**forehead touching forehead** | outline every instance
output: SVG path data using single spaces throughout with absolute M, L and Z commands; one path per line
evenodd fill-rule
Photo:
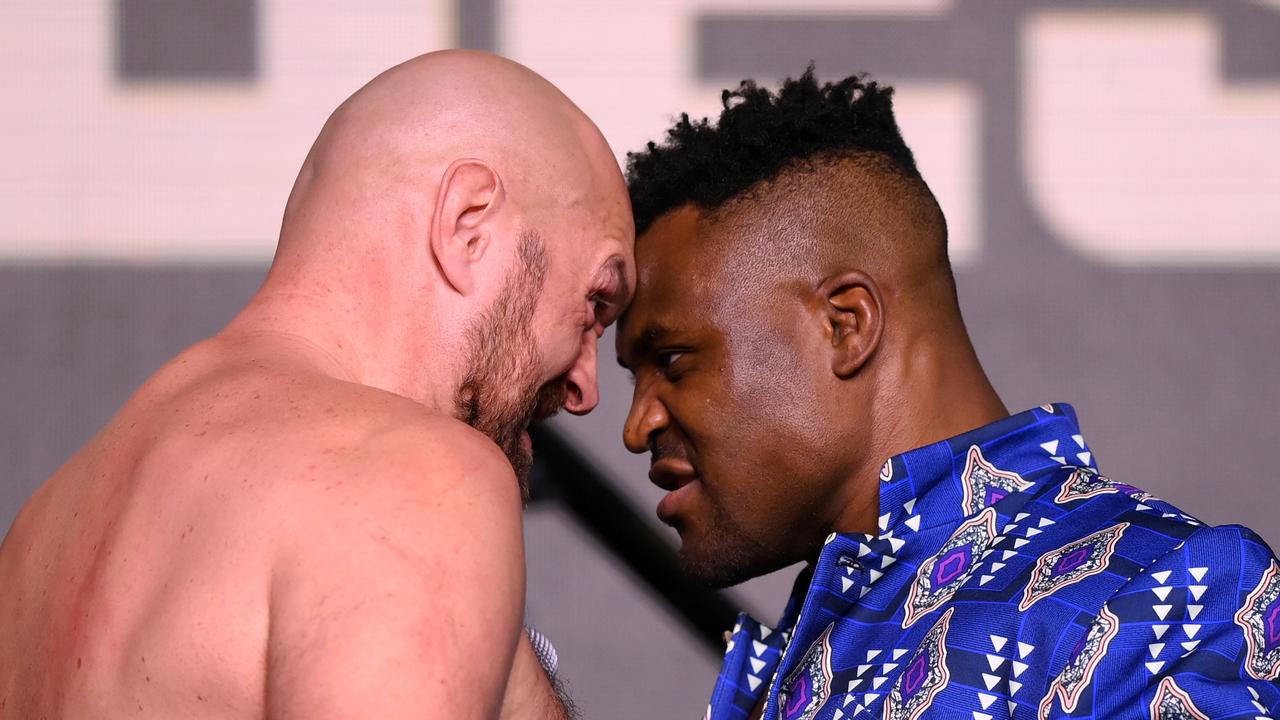
M 524 212 L 528 223 L 541 228 L 549 243 L 572 259 L 599 265 L 607 258 L 617 256 L 625 259 L 624 268 L 629 280 L 633 275 L 634 228 L 626 186 L 618 163 L 602 134 L 589 119 L 574 107 L 563 130 L 568 140 L 544 155 L 539 167 L 522 179 L 531 191 Z
M 727 245 L 709 239 L 708 234 L 713 231 L 705 213 L 693 206 L 688 205 L 661 216 L 636 241 L 636 262 L 637 282 L 635 298 L 619 323 L 618 350 L 621 355 L 628 344 L 645 343 L 659 333 L 689 328 L 700 322 L 700 316 L 720 301 L 727 288 L 719 271 L 722 261 L 722 251 Z

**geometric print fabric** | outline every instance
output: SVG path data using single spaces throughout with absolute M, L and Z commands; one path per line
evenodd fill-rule
M 708 708 L 709 720 L 745 720 L 763 695 L 766 720 L 996 718 L 1245 718 L 1280 717 L 1280 561 L 1257 535 L 1240 526 L 1211 527 L 1139 489 L 1099 475 L 1069 404 L 1045 405 L 888 460 L 880 474 L 879 533 L 833 535 L 800 581 L 776 629 L 740 615 Z

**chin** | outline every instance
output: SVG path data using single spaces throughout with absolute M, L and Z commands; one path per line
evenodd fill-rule
M 682 542 L 678 556 L 681 568 L 684 573 L 701 584 L 718 589 L 726 588 L 742 583 L 764 573 L 755 572 L 753 559 L 738 551 L 721 546 L 720 543 L 699 543 L 686 540 Z

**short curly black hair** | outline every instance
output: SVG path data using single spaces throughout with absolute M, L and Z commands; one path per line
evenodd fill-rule
M 627 178 L 637 233 L 643 233 L 660 215 L 690 203 L 705 211 L 716 209 L 761 182 L 771 180 L 787 169 L 815 159 L 873 154 L 889 161 L 888 166 L 907 178 L 923 183 L 912 153 L 904 141 L 893 114 L 892 88 L 858 75 L 819 85 L 811 63 L 800 79 L 786 79 L 776 93 L 745 79 L 736 90 L 722 91 L 723 109 L 715 126 L 706 118 L 693 122 L 685 112 L 667 132 L 664 143 L 649 142 L 644 151 L 627 153 Z

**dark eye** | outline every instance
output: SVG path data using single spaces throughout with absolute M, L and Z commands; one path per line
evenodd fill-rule
M 687 353 L 682 350 L 669 350 L 658 352 L 656 357 L 658 366 L 663 373 L 669 377 L 678 376 L 677 369 L 673 366 Z

